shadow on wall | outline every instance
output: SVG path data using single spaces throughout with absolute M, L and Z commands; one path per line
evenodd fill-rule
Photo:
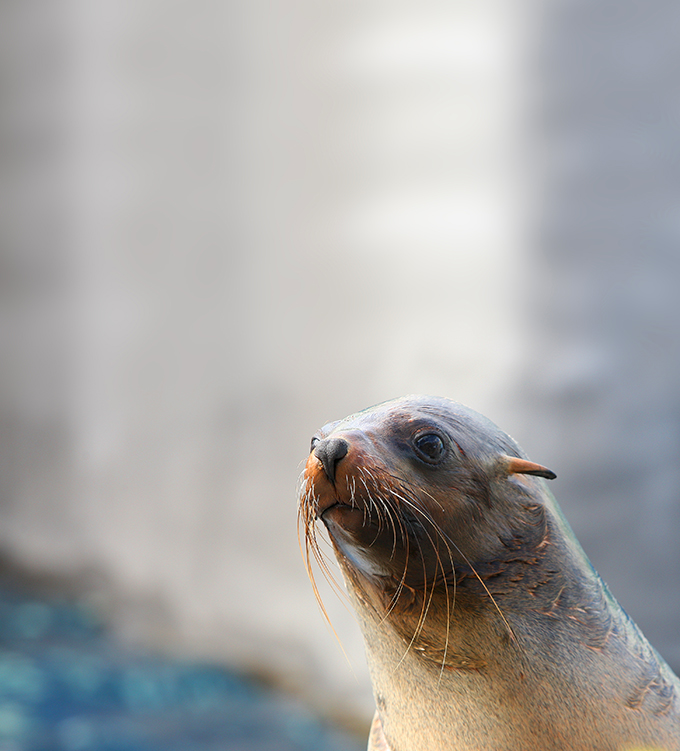
M 3 445 L 0 549 L 28 570 L 54 572 L 100 594 L 104 609 L 125 637 L 265 675 L 336 717 L 368 718 L 372 705 L 358 628 L 332 592 L 324 598 L 354 668 L 352 673 L 317 609 L 299 557 L 295 535 L 295 484 L 313 432 L 321 425 L 376 402 L 414 391 L 447 395 L 486 413 L 559 474 L 557 494 L 589 554 L 626 607 L 669 660 L 680 665 L 677 545 L 675 372 L 677 331 L 673 202 L 677 180 L 672 141 L 672 83 L 671 5 L 659 1 L 641 26 L 624 2 L 613 25 L 600 23 L 604 6 L 544 9 L 535 18 L 520 4 L 484 2 L 465 7 L 298 2 L 172 4 L 159 13 L 151 3 L 7 3 L 0 11 L 0 53 L 9 83 L 3 114 L 1 347 L 0 415 Z M 538 86 L 537 109 L 528 113 L 526 93 Z M 546 50 L 535 68 L 525 52 L 536 47 Z

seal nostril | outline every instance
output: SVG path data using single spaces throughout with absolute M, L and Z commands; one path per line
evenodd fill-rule
M 347 455 L 349 447 L 348 442 L 341 438 L 333 438 L 321 441 L 316 445 L 313 451 L 314 455 L 321 461 L 328 479 L 333 483 L 335 479 L 335 473 L 336 467 L 340 460 Z

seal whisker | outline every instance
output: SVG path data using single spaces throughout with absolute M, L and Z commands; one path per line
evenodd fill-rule
M 420 615 L 412 636 L 403 655 L 394 668 L 394 672 L 401 666 L 416 640 L 423 630 L 428 613 L 433 599 L 436 583 L 434 579 L 430 591 L 429 597 L 423 597 L 423 602 Z M 424 583 L 423 590 L 426 595 L 427 591 L 427 573 L 422 546 L 418 545 L 423 565 L 423 575 Z
M 408 561 L 410 548 L 409 537 L 405 529 L 404 524 L 399 514 L 393 513 L 392 505 L 390 499 L 381 494 L 375 500 L 367 485 L 379 487 L 376 479 L 368 469 L 363 467 L 357 467 L 359 473 L 364 476 L 361 480 L 367 492 L 369 498 L 378 511 L 382 508 L 392 531 L 392 548 L 389 560 L 393 560 L 396 553 L 397 543 L 397 527 L 395 521 L 395 515 L 399 525 L 401 538 L 404 542 L 406 552 L 405 565 L 398 584 L 387 606 L 382 622 L 387 619 L 396 606 L 405 584 L 408 567 Z
M 434 521 L 431 517 L 422 510 L 418 504 L 405 497 L 393 492 L 394 496 L 398 498 L 430 524 L 440 536 L 445 545 L 451 563 L 452 583 L 454 591 L 452 603 L 449 607 L 448 585 L 445 584 L 445 592 L 447 612 L 446 624 L 447 624 L 444 655 L 442 662 L 442 671 L 445 662 L 450 636 L 450 621 L 455 605 L 456 584 L 455 569 L 450 543 L 463 558 L 465 562 L 478 580 L 498 612 L 514 643 L 519 647 L 519 643 L 513 630 L 505 615 L 480 575 L 467 556 L 461 551 L 459 547 Z M 437 549 L 436 553 L 437 565 L 446 583 L 447 575 Z M 419 630 L 423 629 L 424 623 L 419 623 Z
M 443 541 L 448 553 L 453 569 L 453 561 L 450 549 L 444 535 L 439 527 L 418 505 L 416 501 L 405 496 L 393 490 L 390 496 L 400 501 L 406 506 L 421 514 Z M 441 570 L 443 579 L 446 579 L 446 572 L 439 556 L 438 547 L 430 534 L 424 530 L 434 550 L 437 557 L 438 566 Z M 409 537 L 404 526 L 404 522 L 400 515 L 396 514 L 399 521 L 402 537 L 405 541 L 408 547 Z M 390 504 L 387 498 L 384 501 L 386 510 L 390 508 Z M 396 536 L 392 554 L 394 555 L 396 544 Z M 401 578 L 405 581 L 405 572 Z M 433 582 L 433 587 L 436 583 L 436 576 Z M 407 550 L 406 561 L 408 561 L 408 552 Z M 425 590 L 427 587 L 427 582 L 425 582 Z
M 363 476 L 359 478 L 366 491 L 370 505 L 374 508 L 378 521 L 378 529 L 382 531 L 385 521 L 385 515 L 383 514 L 383 510 L 373 496 L 364 477 Z M 361 475 L 366 475 L 370 480 L 371 478 L 370 473 L 362 467 L 359 467 L 359 471 Z
M 433 577 L 431 587 L 428 582 L 425 558 L 422 546 L 418 545 L 422 563 L 424 595 L 420 614 L 408 646 L 397 667 L 401 664 L 416 640 L 422 632 L 435 592 L 437 576 Z M 420 508 L 416 502 L 392 490 L 391 496 L 422 515 L 443 541 L 452 563 L 451 551 L 441 530 L 435 522 Z M 420 524 L 420 529 L 424 532 L 434 551 L 437 559 L 437 568 L 441 569 L 443 582 L 446 582 L 446 572 L 435 541 L 430 533 Z M 404 570 L 399 584 L 386 613 L 385 618 L 390 614 L 395 606 L 406 579 L 408 562 L 411 555 L 407 554 Z M 445 584 L 447 605 L 447 636 L 445 644 L 445 655 L 448 648 L 448 637 L 450 612 L 448 588 Z M 410 537 L 404 526 L 406 522 L 398 516 L 403 538 L 408 550 Z M 389 510 L 390 504 L 387 498 L 383 498 L 385 508 Z
M 417 492 L 425 495 L 431 500 L 439 507 L 441 511 L 445 510 L 443 505 L 430 493 L 426 490 L 422 488 L 418 487 Z M 397 481 L 403 486 L 407 486 L 411 488 L 415 487 L 408 479 L 401 477 L 395 475 L 387 472 L 387 476 Z
M 417 504 L 411 503 L 403 499 L 416 512 L 421 514 L 441 535 L 445 543 L 450 543 L 464 560 L 480 583 L 496 609 L 504 623 L 513 641 L 518 645 L 519 643 L 510 624 L 502 611 L 500 607 L 476 569 L 469 559 L 452 539 L 435 524 L 433 520 L 420 509 Z M 442 566 L 442 574 L 445 575 L 444 570 Z
M 385 613 L 380 623 L 386 622 L 391 613 L 395 609 L 399 599 L 404 589 L 408 570 L 408 559 L 409 545 L 407 541 L 406 548 L 407 555 L 405 559 L 403 571 L 400 579 L 394 593 L 391 598 Z
M 414 501 L 395 493 L 395 497 L 399 498 L 407 505 L 415 511 L 422 514 L 427 521 L 431 524 L 444 543 L 451 568 L 451 574 L 453 593 L 449 601 L 449 595 L 448 586 L 445 586 L 446 608 L 447 613 L 446 622 L 446 633 L 444 653 L 441 664 L 441 671 L 443 671 L 449 646 L 450 634 L 451 617 L 455 607 L 457 587 L 457 580 L 455 574 L 455 564 L 453 558 L 452 552 L 449 542 L 453 544 L 441 528 L 429 515 L 425 515 L 419 505 Z M 446 582 L 447 577 L 447 573 L 444 568 L 442 561 L 437 550 L 437 562 L 443 578 Z M 406 479 L 390 475 L 393 478 L 408 486 L 412 485 Z M 424 492 L 427 496 L 436 501 L 430 493 Z M 437 502 L 441 509 L 444 508 Z
M 422 514 L 424 518 L 433 528 L 443 542 L 448 556 L 452 578 L 453 595 L 449 599 L 449 588 L 447 584 L 447 574 L 437 547 L 433 545 L 436 551 L 437 567 L 441 572 L 444 588 L 446 604 L 446 631 L 443 654 L 440 665 L 440 682 L 446 663 L 450 638 L 451 617 L 454 609 L 457 584 L 455 574 L 455 565 L 453 559 L 452 552 L 445 534 L 441 528 L 430 516 L 426 514 L 414 500 L 397 493 L 392 494 L 416 512 Z M 434 574 L 432 594 L 436 583 L 436 573 Z M 433 542 L 429 534 L 428 539 Z M 393 476 L 394 479 L 400 479 Z
M 309 485 L 305 484 L 302 489 L 304 493 L 303 500 L 298 506 L 297 519 L 297 530 L 298 544 L 302 554 L 308 576 L 316 599 L 324 618 L 338 640 L 342 649 L 342 644 L 333 626 L 320 594 L 312 566 L 312 559 L 315 560 L 324 577 L 332 588 L 343 600 L 347 600 L 346 595 L 333 575 L 326 561 L 326 556 L 320 548 L 316 536 L 315 518 L 312 510 L 317 503 L 313 481 L 310 481 Z M 304 548 L 302 542 L 302 537 L 304 537 Z
M 377 496 L 382 503 L 382 507 L 392 530 L 392 549 L 390 555 L 390 560 L 393 560 L 395 556 L 397 547 L 397 527 L 395 521 L 395 515 L 399 524 L 399 529 L 402 539 L 406 540 L 407 538 L 403 523 L 399 515 L 391 508 L 390 499 L 383 496 Z
M 446 607 L 446 633 L 445 637 L 444 650 L 441 661 L 438 685 L 441 684 L 447 657 L 451 633 L 451 620 L 455 604 L 456 590 L 457 584 L 455 574 L 455 567 L 451 551 L 447 543 L 446 548 L 449 555 L 449 560 L 451 565 L 453 588 L 453 594 L 451 600 L 449 598 L 449 588 L 445 585 Z M 442 565 L 442 575 L 444 579 L 447 577 Z
M 499 614 L 509 633 L 511 638 L 518 647 L 519 643 L 511 626 L 494 597 L 480 575 L 467 557 L 453 541 L 447 536 L 448 540 L 453 544 L 457 551 L 462 557 L 480 583 Z
M 366 491 L 368 502 L 369 500 L 369 507 L 375 508 L 376 514 L 379 524 L 379 530 L 382 517 L 380 510 L 372 495 L 364 478 L 360 478 L 360 479 Z

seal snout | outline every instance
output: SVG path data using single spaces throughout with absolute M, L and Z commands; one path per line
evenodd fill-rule
M 315 447 L 313 452 L 317 459 L 322 463 L 326 476 L 331 483 L 335 483 L 335 475 L 337 464 L 347 455 L 349 448 L 349 444 L 344 438 L 330 438 L 320 441 Z

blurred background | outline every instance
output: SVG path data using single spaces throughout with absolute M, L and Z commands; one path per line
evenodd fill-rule
M 5 0 L 0 6 L 0 440 L 0 553 L 12 582 L 39 584 L 40 597 L 28 601 L 40 623 L 55 623 L 53 596 L 89 610 L 121 649 L 228 668 L 273 686 L 322 718 L 364 733 L 373 708 L 358 626 L 339 600 L 325 589 L 325 601 L 351 666 L 321 617 L 303 568 L 296 539 L 296 484 L 313 432 L 326 422 L 392 397 L 421 392 L 448 396 L 483 412 L 516 438 L 532 458 L 558 472 L 552 488 L 587 552 L 622 604 L 673 667 L 680 670 L 680 145 L 680 6 L 670 0 L 619 1 L 425 0 Z M 33 749 L 29 725 L 10 720 L 19 705 L 0 674 L 0 749 Z M 68 725 L 53 737 L 54 749 L 94 749 L 93 735 Z

